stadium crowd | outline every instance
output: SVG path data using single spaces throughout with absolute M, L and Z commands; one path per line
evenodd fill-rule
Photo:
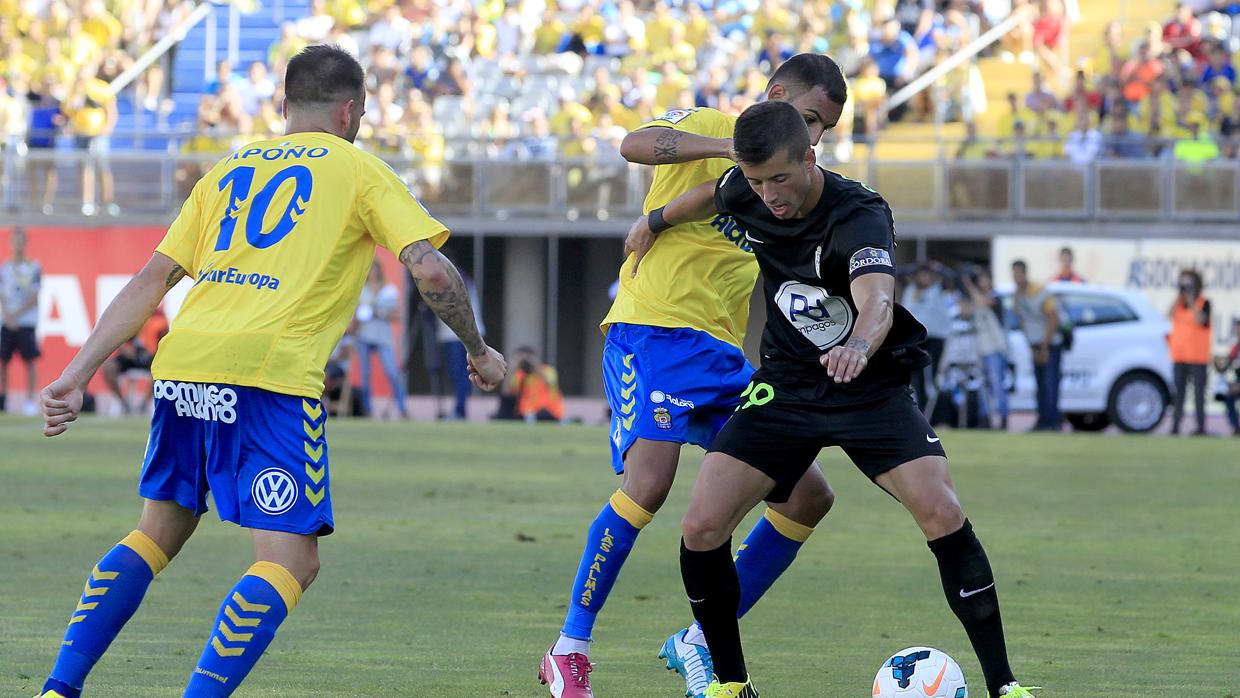
M 413 185 L 433 201 L 441 184 L 444 160 L 457 155 L 526 159 L 575 158 L 617 159 L 623 133 L 669 109 L 708 106 L 737 114 L 761 96 L 767 74 L 797 51 L 830 52 L 851 79 L 852 104 L 835 134 L 837 156 L 846 157 L 853 137 L 878 133 L 889 119 L 925 120 L 935 116 L 966 122 L 967 136 L 954 153 L 961 159 L 996 157 L 1062 158 L 1081 163 L 1100 157 L 1174 157 L 1189 162 L 1236 156 L 1240 134 L 1240 108 L 1234 94 L 1240 55 L 1232 20 L 1240 3 L 1181 3 L 1163 24 L 1151 23 L 1140 36 L 1125 36 L 1119 23 L 1108 24 L 1100 49 L 1093 56 L 1073 55 L 1067 46 L 1076 0 L 712 0 L 655 2 L 651 0 L 314 0 L 307 15 L 284 23 L 263 61 L 237 66 L 223 60 L 203 90 L 196 117 L 180 147 L 187 154 L 213 155 L 280 131 L 281 78 L 287 59 L 309 43 L 333 41 L 358 54 L 367 68 L 371 98 L 361 136 L 368 148 L 417 161 Z M 107 85 L 160 37 L 185 31 L 192 0 L 0 0 L 0 130 L 7 149 L 49 149 L 70 144 L 99 156 L 82 162 L 83 213 L 114 209 L 106 154 L 117 119 L 116 99 Z M 1032 75 L 1028 93 L 1012 93 L 984 119 L 985 92 L 978 66 L 966 63 L 887 115 L 883 99 L 981 34 L 1014 14 L 1017 24 L 990 50 L 1003 61 Z M 167 114 L 175 49 L 151 66 L 120 99 L 133 99 L 135 107 Z M 26 169 L 29 189 L 49 209 L 56 193 L 56 168 L 45 159 Z M 185 188 L 200 175 L 202 164 L 194 159 L 179 172 Z

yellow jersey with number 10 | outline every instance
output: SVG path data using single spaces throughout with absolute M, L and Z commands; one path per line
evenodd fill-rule
M 636 278 L 630 276 L 634 258 L 630 254 L 620 269 L 618 294 L 602 324 L 604 333 L 612 322 L 698 330 L 739 347 L 743 344 L 749 316 L 749 303 L 759 270 L 744 232 L 727 216 L 716 216 L 711 220 L 680 225 L 663 233 L 643 259 Z M 645 212 L 664 205 L 703 182 L 715 180 L 734 164 L 725 158 L 656 166 L 654 180 L 642 207 Z M 664 127 L 713 138 L 732 138 L 736 118 L 710 108 L 672 110 L 640 128 Z
M 424 239 L 440 247 L 450 233 L 424 209 L 389 165 L 342 139 L 326 133 L 297 133 L 249 144 L 221 161 L 197 183 L 157 250 L 184 268 L 194 284 L 159 347 L 152 369 L 154 378 L 250 386 L 284 394 L 317 398 L 322 394 L 325 363 L 352 318 L 378 244 L 398 254 L 408 245 Z

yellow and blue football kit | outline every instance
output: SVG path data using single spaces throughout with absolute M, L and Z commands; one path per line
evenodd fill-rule
M 737 406 L 754 370 L 741 351 L 748 319 L 749 302 L 757 277 L 757 266 L 744 232 L 729 216 L 717 216 L 710 220 L 680 225 L 663 234 L 643 259 L 639 275 L 633 277 L 631 255 L 620 269 L 618 294 L 601 327 L 606 334 L 603 361 L 604 385 L 613 416 L 610 437 L 613 469 L 622 474 L 625 454 L 637 439 L 709 445 Z M 589 640 L 596 619 L 638 535 L 653 516 L 622 492 L 617 490 L 590 526 L 561 635 L 576 642 Z M 702 183 L 716 180 L 734 164 L 722 158 L 657 166 L 644 211 L 660 207 Z M 790 540 L 762 523 L 755 532 L 777 542 L 772 545 L 760 544 L 743 559 L 751 605 L 786 567 L 803 540 Z M 641 127 L 661 127 L 712 138 L 731 138 L 736 118 L 710 108 L 673 110 Z
M 248 145 L 218 163 L 196 186 L 157 250 L 183 268 L 194 282 L 153 363 L 155 409 L 138 491 L 144 498 L 174 502 L 197 514 L 204 513 L 209 490 L 222 519 L 256 529 L 325 536 L 333 530 L 324 411 L 320 402 L 325 364 L 353 314 L 377 244 L 397 253 L 422 239 L 441 246 L 449 232 L 422 207 L 391 168 L 343 139 L 324 133 L 297 133 Z M 153 578 L 168 564 L 168 555 L 142 531 L 134 531 L 106 554 L 92 570 L 43 691 L 78 698 L 88 673 L 138 607 Z M 262 560 L 253 565 L 225 596 L 184 694 L 196 698 L 223 698 L 232 694 L 260 658 L 303 591 L 298 579 L 282 565 Z
M 441 246 L 449 232 L 422 207 L 395 173 L 383 161 L 328 133 L 298 133 L 247 145 L 221 161 L 199 181 L 157 250 L 183 267 L 194 283 L 153 361 L 155 411 L 139 491 L 149 499 L 172 500 L 197 513 L 205 511 L 205 494 L 210 489 L 221 518 L 247 527 L 301 533 L 329 534 L 332 524 L 324 411 L 320 400 L 326 361 L 352 317 L 377 244 L 397 253 L 420 239 Z
M 749 303 L 757 277 L 757 265 L 743 231 L 727 216 L 716 216 L 712 220 L 683 224 L 663 235 L 643 259 L 638 276 L 632 277 L 633 255 L 620 268 L 618 294 L 601 327 L 607 335 L 603 361 L 604 385 L 613 415 L 611 430 L 612 468 L 622 473 L 624 454 L 638 438 L 707 446 L 735 408 L 753 370 L 740 351 L 748 321 Z M 642 210 L 660 208 L 701 183 L 715 180 L 734 164 L 724 158 L 657 166 Z M 731 138 L 736 118 L 710 108 L 672 110 L 641 128 L 661 127 L 712 138 Z

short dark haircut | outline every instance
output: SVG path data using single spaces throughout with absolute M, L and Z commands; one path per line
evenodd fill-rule
M 1064 246 L 1059 250 L 1059 254 L 1062 255 L 1066 254 L 1074 258 L 1074 253 L 1072 247 Z
M 810 53 L 801 53 L 790 58 L 779 66 L 768 82 L 768 90 L 775 84 L 782 84 L 792 98 L 817 87 L 821 87 L 831 101 L 841 106 L 846 103 L 848 95 L 847 84 L 840 68 L 832 59 L 825 55 Z
M 1019 259 L 1014 261 L 1011 265 L 1013 269 L 1019 268 L 1023 271 L 1027 271 L 1027 263 L 1023 260 Z
M 289 104 L 332 103 L 346 99 L 360 99 L 364 94 L 365 75 L 362 66 L 353 56 L 337 45 L 331 44 L 318 44 L 304 48 L 288 61 L 285 80 L 285 94 Z
M 803 117 L 795 107 L 786 102 L 769 101 L 753 105 L 744 111 L 735 124 L 733 139 L 733 147 L 739 162 L 756 165 L 767 162 L 780 151 L 786 152 L 791 160 L 801 159 L 810 147 L 809 133 Z

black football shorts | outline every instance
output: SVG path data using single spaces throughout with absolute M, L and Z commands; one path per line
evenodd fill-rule
M 777 482 L 767 501 L 786 502 L 793 488 L 812 464 L 822 448 L 838 445 L 860 470 L 872 480 L 895 467 L 925 456 L 946 456 L 939 438 L 915 403 L 911 390 L 908 386 L 883 390 L 863 399 L 842 403 L 823 399 L 822 391 L 814 389 L 801 381 L 780 381 L 781 375 L 759 369 L 741 400 L 741 404 L 708 449 L 728 455 L 751 465 Z

